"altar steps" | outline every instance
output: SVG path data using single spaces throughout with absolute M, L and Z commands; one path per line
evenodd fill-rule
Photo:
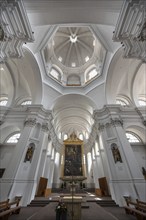
M 49 204 L 51 202 L 46 200 L 32 200 L 30 204 L 29 203 L 28 207 L 43 207 Z M 113 200 L 109 200 L 105 201 L 107 200 L 103 200 L 101 201 L 96 201 L 96 204 L 100 205 L 102 207 L 118 207 L 118 206 Z M 83 208 L 89 208 L 90 205 L 89 205 L 91 201 L 87 201 L 86 203 L 82 203 L 81 206 Z M 52 202 L 58 202 L 57 200 L 55 201 L 51 201 Z
M 41 200 L 35 199 L 31 201 L 29 205 L 26 206 L 31 207 L 43 207 L 49 204 L 51 202 L 47 200 Z
M 101 206 L 104 207 L 119 207 L 115 202 L 114 200 L 97 200 L 96 203 Z

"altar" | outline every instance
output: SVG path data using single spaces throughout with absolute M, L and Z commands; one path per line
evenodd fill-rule
M 64 182 L 68 183 L 67 184 L 70 188 L 70 194 L 69 196 L 65 196 L 62 198 L 63 202 L 67 207 L 67 220 L 80 220 L 82 219 L 81 214 L 81 209 L 82 197 L 80 196 L 76 196 L 76 186 L 82 182 L 83 181 L 87 179 L 85 176 L 85 166 L 83 160 L 83 141 L 79 139 L 75 133 L 76 132 L 73 132 L 68 139 L 64 141 L 63 156 L 64 160 L 63 161 L 61 170 L 62 170 L 60 179 Z
M 66 205 L 67 209 L 67 220 L 81 220 L 81 207 L 82 197 L 80 196 L 65 196 L 63 197 L 63 201 Z

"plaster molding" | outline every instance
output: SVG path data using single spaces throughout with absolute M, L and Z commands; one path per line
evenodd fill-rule
M 146 1 L 144 0 L 128 0 L 130 1 L 125 1 L 121 10 L 118 20 L 115 30 L 113 38 L 113 40 L 117 42 L 121 42 L 123 47 L 124 47 L 124 57 L 127 58 L 134 58 L 142 60 L 144 62 L 146 62 L 145 44 L 146 40 L 146 14 L 145 16 Z
M 49 123 L 43 123 L 42 125 L 42 129 L 44 132 L 48 132 L 49 129 L 48 124 Z
M 28 42 L 33 42 L 34 40 L 33 33 L 30 26 L 26 11 L 25 10 L 22 0 L 18 1 L 10 1 L 10 2 L 6 0 L 7 1 L 2 1 L 0 2 L 1 14 L 0 28 L 2 33 L 0 37 L 1 48 L 0 53 L 0 62 L 4 62 L 9 58 L 19 58 L 23 56 L 23 48 L 22 50 L 23 43 Z
M 24 123 L 24 126 L 32 127 L 36 125 L 37 121 L 36 118 L 27 118 Z

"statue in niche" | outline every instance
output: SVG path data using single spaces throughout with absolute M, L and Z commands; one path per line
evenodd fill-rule
M 119 149 L 118 148 L 117 144 L 113 143 L 112 145 L 111 143 L 111 148 L 113 156 L 115 163 L 119 162 L 122 163 L 122 160 Z
M 35 147 L 34 143 L 30 143 L 25 156 L 24 162 L 28 162 L 27 161 L 31 162 L 33 155 Z
M 143 166 L 142 168 L 142 173 L 146 181 L 146 170 Z

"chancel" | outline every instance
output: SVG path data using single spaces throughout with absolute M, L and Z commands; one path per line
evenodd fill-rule
M 126 220 L 137 215 L 144 219 L 146 214 L 145 206 L 146 200 L 146 86 L 146 22 L 145 18 L 146 0 L 80 0 L 76 1 L 70 0 L 65 1 L 55 0 L 0 0 L 0 7 L 0 145 L 0 210 L 0 218 L 19 219 L 27 218 L 36 220 L 60 218 L 64 216 L 71 220 L 104 219 L 112 220 L 118 216 L 119 220 L 121 215 L 115 214 L 115 210 L 123 215 Z M 100 207 L 103 203 L 115 205 L 115 209 L 111 209 L 111 215 Z M 30 208 L 37 203 L 39 207 L 47 205 L 39 210 Z M 58 205 L 64 203 L 66 208 L 57 209 Z M 126 196 L 130 198 L 127 203 Z
M 60 177 L 61 180 L 67 182 L 66 186 L 70 188 L 70 193 L 66 196 L 63 197 L 63 201 L 66 203 L 68 212 L 67 213 L 67 219 L 70 220 L 80 220 L 81 218 L 81 210 L 82 196 L 77 195 L 76 190 L 77 185 L 79 187 L 81 182 L 86 179 L 87 179 L 85 175 L 85 169 L 83 161 L 83 145 L 83 141 L 79 139 L 75 133 L 74 131 L 73 133 L 71 133 L 69 138 L 64 141 L 64 147 L 63 158 L 64 160 L 62 166 L 62 177 Z

